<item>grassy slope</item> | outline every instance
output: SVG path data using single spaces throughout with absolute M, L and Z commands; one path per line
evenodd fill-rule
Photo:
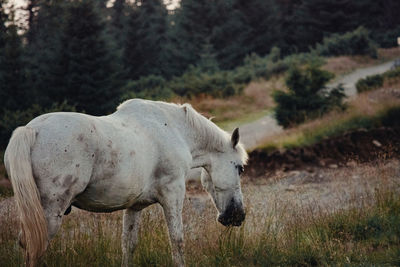
M 236 125 L 240 126 L 241 124 L 253 121 L 261 117 L 261 115 L 273 110 L 274 104 L 271 94 L 275 90 L 281 90 L 285 88 L 284 79 L 284 75 L 280 75 L 272 78 L 267 81 L 265 80 L 253 81 L 245 88 L 242 96 L 235 96 L 224 99 L 217 99 L 204 97 L 200 97 L 192 100 L 175 98 L 174 101 L 179 102 L 189 102 L 198 110 L 207 117 L 215 117 L 214 121 L 224 129 L 230 130 L 232 125 Z M 347 74 L 357 69 L 380 64 L 400 57 L 400 48 L 391 48 L 389 49 L 378 49 L 378 59 L 373 59 L 367 56 L 344 56 L 328 58 L 322 68 L 335 74 L 336 77 Z
M 399 113 L 400 105 L 400 77 L 385 82 L 383 87 L 377 90 L 362 93 L 349 101 L 347 110 L 343 112 L 334 111 L 319 119 L 314 120 L 284 131 L 285 132 L 275 136 L 268 137 L 260 148 L 270 150 L 293 147 L 298 147 L 313 144 L 324 138 L 337 135 L 350 130 L 360 128 L 368 128 L 382 126 L 382 119 L 387 118 L 391 113 L 395 112 Z

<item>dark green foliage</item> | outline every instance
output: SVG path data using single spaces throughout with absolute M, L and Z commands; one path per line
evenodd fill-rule
M 165 47 L 167 42 L 167 10 L 162 0 L 144 0 L 136 1 L 131 6 L 128 21 L 126 37 L 124 49 L 124 64 L 129 79 L 138 79 L 139 77 L 152 74 L 157 75 L 169 75 L 169 71 L 166 65 Z
M 358 80 L 356 84 L 357 92 L 359 93 L 372 90 L 377 89 L 383 86 L 384 81 L 387 80 L 395 79 L 399 77 L 400 77 L 400 68 L 397 68 L 390 70 L 382 74 L 372 75 L 362 79 Z
M 369 32 L 364 27 L 360 27 L 355 30 L 342 35 L 336 34 L 324 39 L 322 44 L 317 44 L 316 50 L 320 55 L 325 56 L 356 55 L 368 55 L 374 58 L 378 57 L 377 56 L 377 47 L 369 37 Z
M 332 89 L 328 91 L 325 85 L 333 76 L 331 73 L 321 70 L 314 66 L 309 67 L 303 71 L 296 67 L 291 69 L 286 80 L 286 84 L 289 90 L 287 93 L 282 91 L 276 91 L 273 96 L 277 106 L 275 112 L 276 119 L 281 126 L 288 127 L 303 122 L 308 119 L 316 118 L 320 116 L 333 108 L 337 107 L 344 108 L 342 102 L 345 95 L 341 86 Z
M 365 78 L 358 80 L 356 84 L 357 92 L 359 93 L 375 89 L 382 87 L 383 83 L 384 80 L 382 75 L 371 75 L 373 76 L 368 76 Z
M 5 13 L 5 8 L 6 1 L 2 0 L 0 2 L 0 115 L 2 109 L 6 109 L 15 110 L 20 108 L 22 109 L 26 107 L 30 92 L 26 83 L 26 71 L 24 65 L 22 41 L 20 37 L 17 33 L 18 28 L 13 21 L 13 15 L 11 12 L 10 17 Z
M 123 93 L 121 101 L 133 98 L 140 98 L 158 100 L 166 100 L 170 98 L 173 94 L 173 92 L 167 86 L 166 80 L 160 76 L 151 75 L 144 77 L 142 77 L 138 80 L 133 81 L 129 81 L 123 88 Z
M 302 0 L 294 12 L 293 19 L 296 24 L 296 30 L 293 34 L 296 41 L 297 49 L 300 51 L 306 51 L 317 43 L 321 42 L 324 37 L 334 33 L 342 34 L 352 30 L 357 26 L 357 22 L 355 22 L 353 16 L 359 11 L 355 11 L 353 1 L 349 0 L 323 1 L 325 0 Z
M 29 29 L 30 41 L 26 47 L 27 73 L 29 86 L 31 86 L 35 96 L 31 101 L 45 107 L 50 107 L 55 102 L 63 101 L 60 96 L 60 89 L 64 77 L 58 63 L 59 55 L 61 48 L 61 36 L 64 25 L 66 8 L 65 1 L 59 0 L 51 1 L 40 1 L 40 9 L 36 12 L 36 16 L 32 22 L 32 28 Z
M 174 20 L 175 25 L 172 32 L 171 31 L 172 38 L 177 49 L 171 51 L 181 71 L 186 69 L 191 65 L 196 65 L 204 51 L 204 48 L 207 43 L 213 45 L 211 42 L 212 31 L 216 24 L 216 16 L 218 15 L 215 11 L 215 1 L 197 0 L 182 0 L 180 3 L 180 9 L 175 13 Z
M 396 27 L 392 29 L 378 30 L 372 32 L 371 37 L 380 47 L 389 48 L 398 46 L 397 41 L 397 39 L 400 35 L 400 25 L 397 25 Z M 400 5 L 399 8 L 400 10 Z
M 61 40 L 61 46 L 57 56 L 57 60 L 58 64 L 55 68 L 57 79 L 56 85 L 53 89 L 52 98 L 54 102 L 61 102 L 65 99 L 70 103 L 76 105 L 76 109 L 95 115 L 103 115 L 113 111 L 119 99 L 121 82 L 119 75 L 118 55 L 112 51 L 110 46 L 105 37 L 104 24 L 92 0 L 87 1 L 78 1 L 71 3 L 66 12 L 66 24 L 63 30 Z
M 400 68 L 399 66 L 386 72 L 382 74 L 385 80 L 386 79 L 391 79 L 400 78 Z
M 282 26 L 280 20 L 280 12 L 277 1 L 273 0 L 237 0 L 235 3 L 235 7 L 239 14 L 239 18 L 243 21 L 244 27 L 247 30 L 241 34 L 243 34 L 243 46 L 247 47 L 249 53 L 255 53 L 261 56 L 267 55 L 272 47 L 280 44 L 282 37 Z
M 243 88 L 243 84 L 236 84 L 234 81 L 234 77 L 231 72 L 227 71 L 221 71 L 213 73 L 206 73 L 202 72 L 199 68 L 192 68 L 182 75 L 182 76 L 172 79 L 169 85 L 172 90 L 177 94 L 181 96 L 186 96 L 191 97 L 197 95 L 204 94 L 211 95 L 215 97 L 225 97 L 240 93 Z

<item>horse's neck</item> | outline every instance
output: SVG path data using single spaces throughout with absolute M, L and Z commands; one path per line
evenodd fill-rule
M 203 167 L 210 164 L 210 154 L 218 150 L 209 145 L 208 141 L 206 136 L 201 136 L 198 131 L 186 122 L 187 126 L 186 124 L 184 128 L 184 132 L 183 136 L 190 150 L 192 157 L 193 161 L 192 168 Z

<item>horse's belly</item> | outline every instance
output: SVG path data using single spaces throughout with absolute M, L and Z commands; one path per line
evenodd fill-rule
M 72 204 L 77 207 L 85 210 L 99 212 L 110 212 L 118 210 L 125 209 L 131 206 L 140 199 L 142 194 L 136 189 L 132 188 L 124 188 L 120 185 L 111 184 L 107 183 L 97 183 L 88 186 L 85 191 L 78 195 L 75 199 Z

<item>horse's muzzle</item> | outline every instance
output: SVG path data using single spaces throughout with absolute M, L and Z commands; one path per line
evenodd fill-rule
M 246 215 L 243 209 L 243 205 L 240 203 L 235 202 L 233 198 L 232 199 L 224 212 L 218 216 L 218 222 L 225 226 L 240 226 L 244 220 Z

